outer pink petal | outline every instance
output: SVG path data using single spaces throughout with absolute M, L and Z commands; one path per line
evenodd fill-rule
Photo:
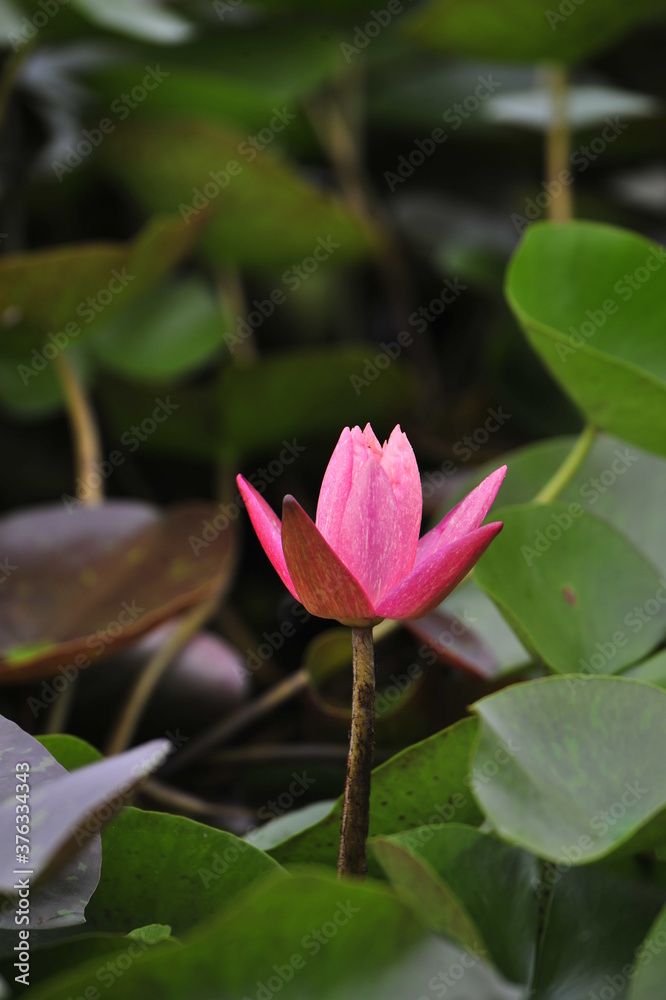
M 281 536 L 281 525 L 280 520 L 274 512 L 252 485 L 245 480 L 243 476 L 238 475 L 236 481 L 256 533 L 269 559 L 285 585 L 297 601 L 301 600 L 288 570 L 283 551 Z
M 420 539 L 415 562 L 415 568 L 431 556 L 440 546 L 449 544 L 461 538 L 481 525 L 495 499 L 508 468 L 504 466 L 495 471 L 484 480 L 461 501 L 429 532 Z
M 405 554 L 400 547 L 400 538 L 396 528 L 397 517 L 396 502 L 387 476 L 377 460 L 369 460 L 355 478 L 345 509 L 340 533 L 337 542 L 331 546 L 347 568 L 355 577 L 373 602 L 393 587 L 411 568 L 413 560 L 406 566 Z
M 398 425 L 394 429 L 385 447 L 381 461 L 381 467 L 386 472 L 394 494 L 397 512 L 395 530 L 397 537 L 396 549 L 400 554 L 400 571 L 396 575 L 396 580 L 411 570 L 416 557 L 422 514 L 422 491 L 417 462 L 412 448 L 407 438 Z
M 393 619 L 408 619 L 421 617 L 433 610 L 458 584 L 481 556 L 492 540 L 502 528 L 502 522 L 495 522 L 476 529 L 464 537 L 439 547 L 419 562 L 410 574 L 396 585 L 391 592 L 379 601 L 376 606 L 377 615 Z
M 316 516 L 316 526 L 331 545 L 335 545 L 339 534 L 340 525 L 351 487 L 352 481 L 354 447 L 351 430 L 347 426 L 343 431 L 329 461 L 322 483 L 319 495 Z
M 299 598 L 309 612 L 317 616 L 351 622 L 367 623 L 377 618 L 371 601 L 361 585 L 341 561 L 306 513 L 293 497 L 286 496 L 283 503 L 282 541 L 286 562 L 299 594 Z

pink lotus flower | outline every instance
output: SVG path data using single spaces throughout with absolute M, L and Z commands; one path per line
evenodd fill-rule
M 396 426 L 388 441 L 381 446 L 369 424 L 362 432 L 359 426 L 343 430 L 324 475 L 314 523 L 292 496 L 284 497 L 282 523 L 262 497 L 240 474 L 236 479 L 255 530 L 266 553 L 288 590 L 312 615 L 339 620 L 344 625 L 367 626 L 385 619 L 419 619 L 431 611 L 458 585 L 501 529 L 501 521 L 481 526 L 505 476 L 506 466 L 496 470 L 419 540 L 422 511 L 421 483 L 415 456 L 405 434 Z

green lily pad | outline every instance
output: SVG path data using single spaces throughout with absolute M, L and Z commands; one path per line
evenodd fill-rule
M 101 881 L 86 914 L 89 929 L 99 932 L 129 932 L 139 924 L 148 925 L 157 922 L 169 924 L 175 935 L 184 934 L 199 922 L 217 914 L 226 903 L 252 883 L 279 870 L 275 861 L 254 846 L 226 832 L 212 828 L 183 817 L 127 807 L 104 832 L 102 838 L 104 864 Z
M 90 345 L 91 353 L 100 364 L 126 377 L 147 381 L 168 382 L 195 369 L 211 358 L 222 346 L 231 326 L 230 317 L 222 311 L 212 292 L 201 279 L 192 279 L 169 285 L 143 296 L 108 322 L 98 325 Z
M 666 691 L 637 681 L 614 677 L 571 677 L 545 678 L 511 687 L 481 700 L 473 706 L 482 721 L 481 737 L 474 759 L 475 774 L 474 793 L 488 819 L 502 838 L 543 858 L 573 865 L 589 863 L 619 850 L 634 851 L 659 844 L 666 838 L 666 776 L 662 764 L 666 750 Z M 512 741 L 512 753 L 499 760 L 494 756 L 498 740 Z
M 374 233 L 335 196 L 319 191 L 300 176 L 295 167 L 279 157 L 271 147 L 257 151 L 244 135 L 210 122 L 155 119 L 124 123 L 123 129 L 109 135 L 99 153 L 105 168 L 120 177 L 142 204 L 151 210 L 178 212 L 187 224 L 199 219 L 209 206 L 214 215 L 201 245 L 206 256 L 213 264 L 285 269 L 287 288 L 295 289 L 321 266 L 338 266 L 369 254 L 377 242 Z M 291 111 L 280 108 L 272 119 L 275 136 L 289 126 Z
M 475 828 L 452 823 L 445 826 L 420 828 L 372 841 L 372 850 L 390 881 L 415 899 L 425 922 L 435 930 L 465 946 L 470 952 L 481 953 L 513 982 L 527 982 L 531 972 L 536 946 L 535 935 L 539 903 L 532 884 L 537 874 L 537 862 L 533 856 Z
M 10 352 L 14 361 L 19 350 L 24 361 L 16 376 L 26 385 L 35 378 L 62 352 L 81 343 L 104 317 L 105 321 L 159 281 L 190 250 L 200 233 L 204 218 L 189 226 L 179 217 L 156 218 L 149 221 L 135 239 L 127 243 L 91 242 L 3 255 L 0 259 L 0 353 Z
M 525 504 L 493 512 L 493 516 L 504 522 L 504 528 L 475 570 L 475 581 L 493 600 L 526 647 L 558 673 L 614 673 L 641 659 L 654 649 L 666 632 L 666 588 L 649 560 L 610 524 L 584 511 L 580 503 Z
M 642 942 L 634 965 L 634 969 L 627 1000 L 652 1000 L 657 997 L 662 989 L 666 972 L 666 907 L 664 907 L 650 928 L 645 938 Z
M 528 228 L 507 272 L 506 292 L 508 300 L 530 343 L 556 379 L 594 425 L 657 454 L 666 455 L 663 427 L 666 420 L 666 342 L 663 336 L 663 304 L 666 293 L 666 252 L 662 247 L 628 231 L 599 223 L 573 222 L 569 223 L 538 223 Z

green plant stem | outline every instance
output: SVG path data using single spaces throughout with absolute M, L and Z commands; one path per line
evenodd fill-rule
M 351 730 L 345 789 L 338 864 L 338 876 L 365 875 L 367 869 L 367 849 L 366 844 L 369 826 L 370 796 L 373 755 L 375 711 L 375 670 L 372 626 L 352 627 L 353 671 L 353 690 Z
M 596 437 L 596 428 L 591 424 L 587 424 L 581 433 L 574 446 L 560 467 L 534 498 L 533 502 L 544 504 L 557 499 L 571 481 L 587 457 Z
M 93 506 L 102 502 L 103 494 L 101 479 L 97 471 L 101 463 L 101 442 L 94 415 L 85 391 L 76 372 L 65 353 L 62 353 L 55 358 L 54 364 L 63 388 L 74 440 L 78 478 L 77 487 L 77 498 L 85 504 Z M 94 485 L 96 479 L 100 481 Z
M 547 131 L 545 155 L 547 180 L 551 183 L 561 184 L 561 191 L 551 199 L 549 215 L 552 221 L 563 222 L 573 219 L 573 203 L 571 183 L 562 183 L 562 175 L 569 171 L 570 141 L 567 101 L 567 72 L 563 66 L 556 65 L 547 69 L 547 84 L 552 103 L 552 117 Z

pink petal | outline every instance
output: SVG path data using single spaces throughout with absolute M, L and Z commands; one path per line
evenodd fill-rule
M 373 459 L 366 463 L 354 480 L 343 516 L 340 533 L 337 541 L 332 547 L 342 562 L 358 581 L 373 602 L 392 588 L 395 583 L 411 569 L 414 558 L 407 566 L 404 552 L 400 547 L 400 538 L 396 529 L 397 517 L 396 502 L 387 476 L 378 462 Z
M 352 481 L 354 447 L 351 430 L 347 426 L 343 431 L 329 461 L 320 489 L 316 515 L 316 526 L 330 545 L 334 545 L 338 538 L 341 519 L 351 487 Z
M 463 537 L 438 547 L 419 561 L 410 574 L 401 581 L 383 598 L 376 604 L 376 614 L 394 619 L 408 619 L 421 617 L 433 610 L 457 585 L 477 561 L 502 527 L 502 522 L 495 522 L 478 528 Z
M 416 568 L 442 545 L 447 545 L 461 538 L 481 525 L 495 499 L 508 468 L 504 466 L 495 471 L 484 480 L 461 501 L 430 531 L 419 540 L 415 564 Z
M 280 520 L 271 508 L 251 484 L 245 480 L 243 476 L 238 475 L 236 481 L 256 533 L 269 559 L 285 585 L 295 599 L 301 600 L 288 570 L 283 551 Z
M 309 612 L 318 616 L 351 622 L 373 620 L 377 617 L 369 597 L 356 579 L 341 561 L 306 513 L 293 497 L 286 496 L 283 503 L 282 541 L 286 562 L 299 594 L 299 598 Z
M 397 512 L 395 530 L 397 537 L 396 548 L 400 553 L 401 570 L 396 576 L 396 580 L 412 569 L 416 557 L 422 514 L 422 491 L 417 462 L 407 437 L 397 425 L 384 448 L 381 464 L 382 469 L 386 472 L 394 494 Z

